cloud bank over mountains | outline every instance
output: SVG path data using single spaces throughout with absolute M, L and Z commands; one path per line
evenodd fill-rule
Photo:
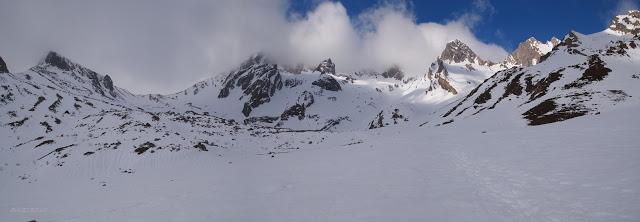
M 197 81 L 230 70 L 253 53 L 263 52 L 273 57 L 280 63 L 314 65 L 326 58 L 332 58 L 339 72 L 349 72 L 362 70 L 381 70 L 392 65 L 398 65 L 410 75 L 422 75 L 430 64 L 441 52 L 448 41 L 459 39 L 467 44 L 483 58 L 493 60 L 502 60 L 508 53 L 498 45 L 483 42 L 477 39 L 472 30 L 473 25 L 482 19 L 480 12 L 492 13 L 493 7 L 485 1 L 475 1 L 474 8 L 453 20 L 443 23 L 417 23 L 412 12 L 404 2 L 382 2 L 357 15 L 349 15 L 341 2 L 319 2 L 312 10 L 295 14 L 289 13 L 290 2 L 285 0 L 264 0 L 170 1 L 166 0 L 118 1 L 89 1 L 81 0 L 35 1 L 7 1 L 0 10 L 0 26 L 3 32 L 0 51 L 11 69 L 15 71 L 24 70 L 38 63 L 34 59 L 43 56 L 47 50 L 54 50 L 101 73 L 109 74 L 117 84 L 136 93 L 171 93 L 184 89 Z

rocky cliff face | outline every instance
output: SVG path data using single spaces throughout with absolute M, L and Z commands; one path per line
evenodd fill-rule
M 430 67 L 427 74 L 427 77 L 430 81 L 430 85 L 426 92 L 428 94 L 436 89 L 441 88 L 454 95 L 458 93 L 456 89 L 449 83 L 448 78 L 448 71 L 442 59 L 438 58 Z
M 277 65 L 268 63 L 263 55 L 259 54 L 246 61 L 236 70 L 231 72 L 226 78 L 223 83 L 223 87 L 219 93 L 217 98 L 227 98 L 235 87 L 240 87 L 242 90 L 242 94 L 240 98 L 247 96 L 248 98 L 245 102 L 242 112 L 247 118 L 253 109 L 265 103 L 269 102 L 271 97 L 279 90 L 283 88 L 283 82 Z
M 624 34 L 629 34 L 636 35 L 640 34 L 640 11 L 636 10 L 632 10 L 622 15 L 618 15 L 613 18 L 608 27 L 611 30 Z

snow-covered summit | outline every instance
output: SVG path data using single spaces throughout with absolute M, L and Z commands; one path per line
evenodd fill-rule
M 621 34 L 627 34 L 636 35 L 640 34 L 640 10 L 630 10 L 625 14 L 614 16 L 609 25 L 608 29 Z

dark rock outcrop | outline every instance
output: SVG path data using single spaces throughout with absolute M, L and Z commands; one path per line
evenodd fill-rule
M 332 74 L 336 74 L 335 68 L 335 64 L 330 60 L 332 59 L 328 59 L 323 61 L 313 70 L 319 72 L 322 74 L 328 73 Z
M 304 106 L 305 107 L 309 107 L 315 102 L 313 94 L 307 91 L 303 91 L 297 100 L 297 104 L 300 104 Z
M 2 58 L 1 56 L 0 58 L 0 73 L 9 73 L 8 67 L 7 66 L 5 62 Z
M 271 97 L 279 90 L 283 88 L 283 83 L 281 75 L 276 64 L 268 64 L 263 55 L 259 54 L 246 61 L 236 70 L 231 72 L 226 78 L 223 83 L 223 87 L 219 93 L 218 98 L 225 98 L 229 96 L 231 91 L 236 87 L 241 87 L 243 96 L 248 96 L 249 98 L 244 104 L 242 112 L 247 118 L 253 109 L 265 103 L 269 102 Z
M 55 52 L 51 51 L 46 55 L 44 62 L 51 65 L 56 67 L 62 70 L 68 71 L 72 71 L 73 65 L 69 60 Z
M 300 120 L 304 119 L 305 115 L 306 108 L 304 105 L 298 104 L 296 104 L 290 107 L 281 114 L 281 119 L 283 120 L 287 120 L 291 117 L 296 117 Z
M 401 80 L 404 78 L 404 74 L 398 65 L 394 65 L 381 74 L 382 77 L 387 78 L 393 78 L 397 80 Z
M 333 91 L 340 91 L 342 90 L 340 85 L 338 81 L 332 77 L 330 76 L 321 76 L 321 78 L 312 82 L 312 85 L 314 85 L 326 90 Z
M 384 123 L 384 116 L 383 111 L 380 111 L 375 117 L 369 124 L 369 129 L 373 129 L 380 128 L 385 126 Z
M 591 83 L 595 81 L 600 81 L 604 79 L 612 70 L 606 67 L 604 62 L 600 58 L 600 57 L 596 55 L 591 55 L 588 60 L 588 67 L 583 73 L 581 77 L 575 81 L 564 86 L 564 89 L 575 88 L 579 88 L 583 86 Z
M 115 92 L 113 91 L 115 90 L 113 82 L 109 75 L 107 75 L 103 77 L 102 82 L 103 85 L 108 91 L 111 96 L 115 97 L 117 96 Z
M 113 91 L 114 89 L 113 82 L 109 75 L 106 75 L 103 79 L 102 81 L 104 86 L 106 86 L 104 87 L 110 91 Z

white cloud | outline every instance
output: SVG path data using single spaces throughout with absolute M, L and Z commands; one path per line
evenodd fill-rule
M 457 21 L 462 23 L 471 28 L 476 26 L 484 20 L 482 19 L 488 18 L 495 13 L 495 7 L 491 4 L 489 0 L 474 0 L 471 5 L 472 7 L 469 8 L 456 19 Z
M 365 69 L 383 69 L 395 63 L 411 74 L 421 75 L 429 64 L 438 56 L 448 41 L 458 39 L 465 42 L 482 57 L 498 61 L 508 54 L 500 47 L 479 41 L 470 29 L 470 25 L 461 19 L 443 24 L 433 23 L 416 23 L 413 15 L 403 2 L 386 2 L 353 17 L 349 16 L 344 6 L 338 2 L 320 2 L 312 11 L 296 16 L 287 15 L 288 0 L 245 0 L 187 1 L 151 0 L 129 1 L 124 0 L 104 1 L 76 0 L 44 1 L 25 0 L 3 3 L 0 9 L 0 26 L 3 32 L 0 44 L 0 52 L 12 70 L 24 70 L 33 65 L 48 50 L 55 50 L 66 56 L 99 72 L 111 75 L 117 85 L 137 93 L 171 93 L 184 89 L 199 80 L 230 69 L 255 52 L 263 51 L 284 63 L 302 63 L 313 65 L 330 56 L 337 65 L 337 69 L 344 72 Z M 483 5 L 481 0 L 476 10 L 488 10 L 491 6 Z
M 619 0 L 617 5 L 615 9 L 615 15 L 624 14 L 625 14 L 630 10 L 638 10 L 639 8 L 638 2 L 633 0 Z

